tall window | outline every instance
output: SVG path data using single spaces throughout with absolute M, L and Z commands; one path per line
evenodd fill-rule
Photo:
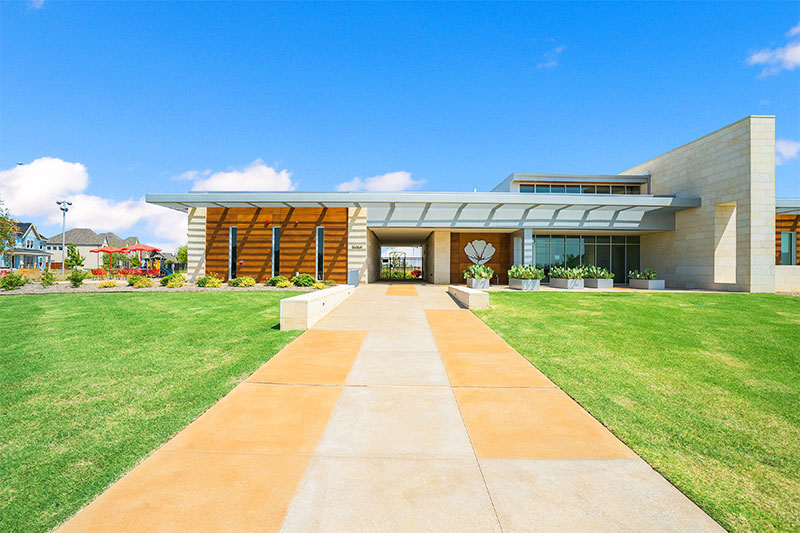
M 272 277 L 280 275 L 280 227 L 275 226 L 272 230 Z
M 321 281 L 324 280 L 324 227 L 318 226 L 316 229 L 316 278 Z
M 228 278 L 233 279 L 237 277 L 237 227 L 231 226 L 229 229 L 229 261 Z
M 780 251 L 780 265 L 794 265 L 796 257 L 796 232 L 781 232 L 780 237 L 781 246 Z

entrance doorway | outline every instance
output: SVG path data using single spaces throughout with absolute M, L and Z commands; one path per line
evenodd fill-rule
M 399 246 L 393 247 L 381 246 L 380 271 L 380 280 L 422 280 L 424 275 L 424 265 L 422 247 L 418 246 Z

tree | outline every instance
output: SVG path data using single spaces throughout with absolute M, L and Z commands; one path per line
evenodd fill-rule
M 188 245 L 185 244 L 177 248 L 176 255 L 176 259 L 177 263 L 182 264 L 186 264 L 188 261 Z
M 64 266 L 69 269 L 73 269 L 84 265 L 85 258 L 79 253 L 75 244 L 69 244 L 67 248 L 67 253 L 66 257 L 64 261 Z
M 7 209 L 5 208 L 1 197 L 0 199 L 0 253 L 5 256 L 9 256 L 15 245 L 19 231 L 19 228 Z

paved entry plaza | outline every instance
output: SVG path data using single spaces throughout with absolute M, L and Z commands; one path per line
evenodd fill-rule
M 488 531 L 602 530 L 717 531 L 720 527 L 477 318 L 456 305 L 441 286 L 405 284 L 372 284 L 358 288 L 353 296 L 255 372 L 249 378 L 70 520 L 63 531 Z

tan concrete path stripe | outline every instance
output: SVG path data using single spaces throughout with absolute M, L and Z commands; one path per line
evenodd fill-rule
M 468 310 L 426 310 L 426 314 L 452 387 L 554 387 L 552 382 Z
M 417 290 L 415 286 L 410 284 L 391 284 L 387 289 L 385 295 L 388 296 L 418 296 Z
M 631 450 L 559 388 L 523 388 L 519 389 L 477 388 L 471 389 L 463 388 L 454 390 L 459 407 L 478 458 L 575 459 L 608 459 L 637 457 Z
M 339 385 L 344 384 L 366 335 L 365 331 L 308 330 L 249 377 L 248 382 L 277 383 L 324 384 Z
M 229 453 L 281 454 L 313 454 L 341 392 L 341 388 L 333 387 L 274 385 L 243 383 L 164 445 L 163 450 Z
M 158 451 L 107 490 L 62 527 L 61 532 L 175 532 L 278 531 L 294 494 L 311 457 L 295 455 L 265 455 L 213 454 Z
M 365 336 L 364 331 L 309 331 L 302 335 L 216 404 L 77 514 L 61 528 L 66 531 L 278 531 L 342 390 L 341 386 L 325 386 L 258 383 L 262 380 L 343 385 Z

